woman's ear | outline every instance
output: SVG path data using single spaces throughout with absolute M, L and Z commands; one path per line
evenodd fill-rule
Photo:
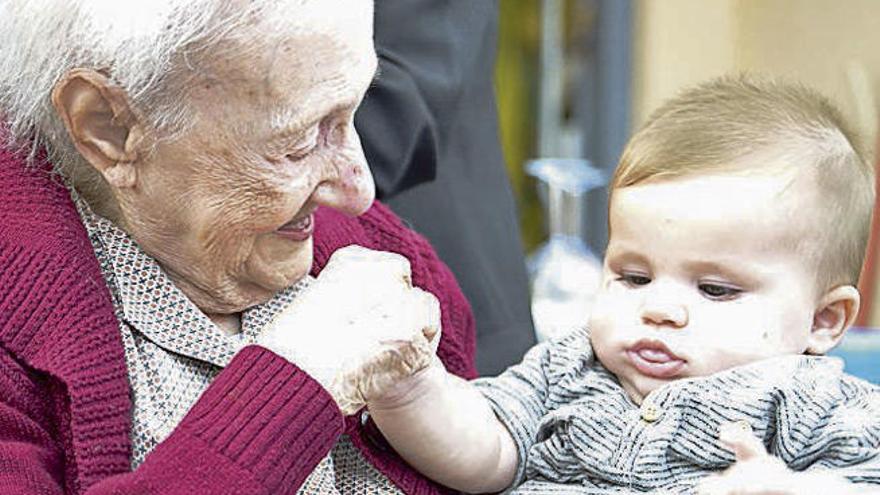
M 64 124 L 72 141 L 80 153 L 97 171 L 103 175 L 110 185 L 117 188 L 132 187 L 136 181 L 135 165 L 143 136 L 142 128 L 130 106 L 126 92 L 111 82 L 102 73 L 89 69 L 74 69 L 64 75 L 55 85 L 51 96 L 53 106 Z
M 820 301 L 814 314 L 812 330 L 806 351 L 810 354 L 821 355 L 826 353 L 836 346 L 842 338 L 847 330 L 854 322 L 860 306 L 860 294 L 854 286 L 844 285 L 835 288 L 826 293 Z

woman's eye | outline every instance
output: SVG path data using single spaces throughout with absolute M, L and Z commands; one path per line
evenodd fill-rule
M 304 138 L 297 143 L 294 150 L 285 155 L 286 158 L 291 161 L 297 161 L 303 159 L 316 149 L 318 144 L 320 135 L 318 127 L 314 127 Z
M 298 161 L 303 159 L 309 155 L 313 151 L 316 146 L 312 145 L 305 148 L 299 149 L 284 156 L 289 160 L 292 161 Z
M 643 286 L 648 284 L 651 282 L 651 278 L 645 275 L 636 273 L 631 273 L 623 272 L 618 279 L 618 280 L 631 287 Z
M 310 143 L 298 148 L 294 151 L 286 154 L 286 158 L 291 161 L 297 161 L 302 159 L 308 156 L 317 146 L 317 142 L 314 140 L 310 142 Z
M 728 300 L 736 297 L 743 291 L 740 289 L 724 285 L 712 283 L 700 283 L 698 287 L 701 293 L 711 299 L 722 300 Z

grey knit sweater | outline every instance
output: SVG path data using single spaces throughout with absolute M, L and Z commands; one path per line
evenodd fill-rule
M 555 342 L 542 344 L 529 351 L 522 363 L 493 378 L 475 381 L 515 440 L 519 455 L 518 470 L 510 494 L 555 493 L 588 494 L 655 492 L 688 494 L 703 477 L 731 466 L 735 457 L 720 445 L 716 437 L 722 423 L 746 421 L 772 454 L 797 471 L 830 469 L 854 482 L 880 484 L 880 387 L 843 373 L 841 360 L 827 357 L 787 356 L 757 362 L 708 376 L 675 381 L 650 393 L 639 407 L 630 400 L 615 377 L 594 358 L 587 330 L 579 330 Z

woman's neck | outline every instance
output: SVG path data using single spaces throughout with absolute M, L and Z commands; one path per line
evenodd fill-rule
M 226 314 L 212 313 L 207 313 L 207 315 L 220 329 L 225 335 L 235 335 L 241 332 L 241 314 L 239 313 Z

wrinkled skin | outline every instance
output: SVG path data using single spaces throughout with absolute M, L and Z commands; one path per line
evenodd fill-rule
M 198 61 L 199 83 L 189 95 L 195 123 L 182 134 L 155 141 L 153 150 L 136 164 L 137 186 L 114 191 L 125 229 L 147 253 L 153 256 L 192 301 L 207 314 L 232 314 L 269 299 L 272 294 L 306 276 L 312 262 L 312 240 L 279 235 L 277 229 L 288 222 L 306 218 L 319 206 L 331 207 L 354 216 L 364 212 L 374 200 L 374 186 L 353 125 L 353 115 L 373 77 L 377 62 L 372 43 L 372 3 L 359 0 L 332 12 L 326 2 L 308 2 L 294 22 L 304 27 L 277 40 L 256 29 L 240 34 L 239 41 L 228 41 L 218 56 Z

